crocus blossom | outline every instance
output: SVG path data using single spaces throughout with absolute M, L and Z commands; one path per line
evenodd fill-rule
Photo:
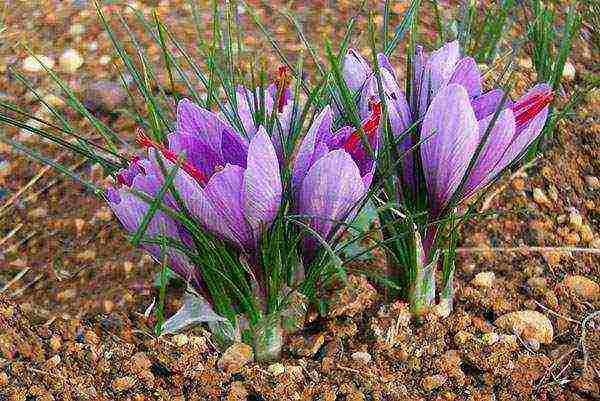
M 411 125 L 417 123 L 420 141 L 420 157 L 430 200 L 432 214 L 437 215 L 455 195 L 456 190 L 461 189 L 458 200 L 468 197 L 494 179 L 501 171 L 515 160 L 540 134 L 548 114 L 548 107 L 552 99 L 552 92 L 547 84 L 539 84 L 515 102 L 506 101 L 492 127 L 488 127 L 505 94 L 498 89 L 482 93 L 481 77 L 475 62 L 471 57 L 460 57 L 458 42 L 451 42 L 429 54 L 424 53 L 421 47 L 417 48 L 414 60 L 411 94 L 408 100 L 397 84 L 393 68 L 385 55 L 378 55 L 378 63 L 387 106 L 391 130 L 396 138 L 404 134 Z M 351 50 L 345 58 L 344 67 L 345 79 L 350 88 L 361 90 L 360 105 L 364 104 L 367 99 L 378 94 L 376 78 L 368 65 L 356 51 Z M 408 151 L 416 144 L 410 134 L 399 141 L 399 153 L 407 152 L 403 167 L 402 183 L 414 190 L 415 181 L 414 156 Z M 480 146 L 478 157 L 472 169 L 468 171 L 471 160 Z M 362 85 L 357 86 L 357 77 L 364 80 Z M 364 116 L 364 106 L 359 108 Z
M 328 105 L 315 119 L 299 147 L 292 168 L 292 187 L 296 195 L 298 211 L 303 215 L 311 217 L 310 224 L 325 240 L 332 234 L 332 229 L 337 223 L 348 218 L 371 184 L 375 167 L 373 156 L 377 150 L 379 142 L 378 131 L 381 113 L 381 103 L 371 102 L 371 115 L 362 123 L 362 130 L 369 145 L 370 151 L 364 142 L 360 131 L 348 126 L 332 132 L 333 113 Z
M 259 129 L 252 139 L 248 142 L 216 114 L 200 107 L 187 100 L 181 100 L 178 106 L 177 130 L 168 136 L 168 146 L 156 143 L 144 135 L 138 137 L 139 145 L 149 149 L 149 154 L 156 156 L 158 152 L 164 158 L 165 168 L 169 169 L 181 158 L 183 162 L 174 180 L 174 184 L 186 208 L 202 227 L 218 237 L 229 241 L 247 253 L 252 253 L 256 248 L 262 232 L 269 227 L 279 210 L 282 188 L 278 162 L 272 142 L 263 128 Z M 119 174 L 119 182 L 136 186 L 136 178 L 156 191 L 164 181 L 155 156 L 141 162 L 137 160 L 126 170 Z M 122 220 L 129 211 L 113 206 L 113 210 Z M 131 231 L 136 229 L 136 224 L 123 224 Z M 173 208 L 178 208 L 173 200 L 166 203 Z M 151 195 L 153 191 L 144 191 Z

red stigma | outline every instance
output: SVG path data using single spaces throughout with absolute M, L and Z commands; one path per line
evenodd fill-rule
M 369 101 L 369 107 L 371 111 L 370 117 L 366 120 L 362 127 L 362 129 L 366 135 L 369 141 L 375 136 L 379 127 L 381 115 L 382 108 L 381 107 L 381 102 L 376 101 L 373 97 Z M 361 135 L 360 130 L 355 130 L 350 136 L 346 142 L 344 146 L 345 150 L 350 153 L 356 150 L 361 141 Z
M 148 148 L 152 148 L 159 151 L 167 160 L 175 164 L 180 162 L 177 154 L 163 145 L 162 144 L 158 144 L 151 139 L 140 129 L 138 128 L 136 140 L 141 147 Z M 182 169 L 195 179 L 199 184 L 206 184 L 206 177 L 201 171 L 187 161 L 183 161 L 181 165 Z
M 284 91 L 289 85 L 292 79 L 289 68 L 285 66 L 279 66 L 277 73 L 277 77 L 275 81 L 277 90 L 277 94 L 279 97 L 277 100 L 278 104 L 277 105 L 278 111 L 279 113 L 283 112 L 283 109 L 285 105 L 285 98 Z
M 515 119 L 517 127 L 523 126 L 530 122 L 534 118 L 554 100 L 554 91 L 548 90 L 543 92 L 537 93 L 520 102 L 515 103 L 512 108 L 512 109 L 515 114 Z

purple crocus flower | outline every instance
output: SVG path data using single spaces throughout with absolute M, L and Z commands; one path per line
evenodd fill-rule
M 133 233 L 137 231 L 149 209 L 149 205 L 129 190 L 134 189 L 151 197 L 155 197 L 159 191 L 163 181 L 160 172 L 156 170 L 156 166 L 147 159 L 134 158 L 131 162 L 129 168 L 123 170 L 116 176 L 121 186 L 107 189 L 106 196 L 109 205 L 124 227 L 128 232 Z M 161 255 L 161 245 L 144 243 L 140 245 L 157 260 L 162 263 L 162 257 L 166 257 L 168 265 L 186 281 L 202 294 L 206 293 L 200 277 L 193 264 L 185 254 L 172 247 L 166 247 L 164 255 Z M 161 210 L 157 210 L 150 221 L 145 232 L 146 237 L 154 238 L 158 236 L 166 237 L 190 245 L 189 233 L 178 223 Z M 173 206 L 174 200 L 166 195 L 164 202 Z M 184 180 L 187 178 L 178 172 L 177 180 Z
M 310 225 L 322 238 L 327 239 L 333 234 L 332 229 L 338 222 L 343 221 L 352 215 L 357 204 L 367 191 L 372 181 L 375 165 L 371 152 L 366 149 L 361 140 L 361 134 L 352 127 L 344 127 L 332 132 L 333 113 L 328 105 L 315 119 L 299 147 L 292 166 L 292 188 L 296 196 L 298 210 L 301 215 L 310 216 Z M 370 117 L 363 121 L 362 127 L 372 151 L 376 152 L 379 142 L 378 130 L 381 113 L 381 104 L 372 102 Z M 312 238 L 309 247 L 313 247 L 316 242 Z
M 263 230 L 268 228 L 279 211 L 282 188 L 278 161 L 272 142 L 264 129 L 260 128 L 249 142 L 240 135 L 217 115 L 186 100 L 181 100 L 178 106 L 176 131 L 168 136 L 168 146 L 157 144 L 144 135 L 137 136 L 139 144 L 149 149 L 151 154 L 160 153 L 168 170 L 183 157 L 184 161 L 173 182 L 188 210 L 201 226 L 218 237 L 229 241 L 248 254 L 254 253 Z M 121 183 L 127 183 L 134 173 L 154 188 L 159 188 L 164 180 L 154 157 L 142 164 L 151 167 L 156 174 L 149 175 L 148 168 L 139 168 L 141 162 L 137 161 L 119 175 Z M 176 209 L 176 204 L 167 197 L 166 203 Z M 120 209 L 113 208 L 118 215 L 125 212 Z
M 438 216 L 459 188 L 468 169 L 469 164 L 481 142 L 495 112 L 500 106 L 504 94 L 499 88 L 482 94 L 480 73 L 474 60 L 469 57 L 460 58 L 458 42 L 451 42 L 428 55 L 418 46 L 414 59 L 413 74 L 410 102 L 399 88 L 394 71 L 385 54 L 378 55 L 378 62 L 387 104 L 391 130 L 396 137 L 402 135 L 412 124 L 419 123 L 420 155 L 430 200 L 432 217 Z M 489 134 L 458 198 L 462 200 L 472 195 L 495 178 L 501 171 L 515 160 L 540 134 L 548 114 L 548 107 L 553 97 L 550 87 L 546 84 L 539 84 L 516 102 L 506 102 Z M 364 115 L 364 100 L 378 95 L 377 80 L 369 66 L 357 52 L 351 50 L 345 58 L 344 67 L 345 79 L 349 86 L 361 90 L 360 109 Z M 404 160 L 402 183 L 414 190 L 415 181 L 414 156 L 409 151 L 415 142 L 408 134 L 399 144 L 399 153 L 409 152 Z M 364 80 L 362 85 L 357 86 L 357 77 Z

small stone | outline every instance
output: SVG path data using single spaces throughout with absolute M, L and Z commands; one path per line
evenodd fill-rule
M 482 342 L 487 345 L 492 345 L 499 341 L 500 337 L 497 333 L 493 332 L 489 332 L 491 333 L 484 333 L 482 336 Z
M 103 301 L 103 309 L 106 314 L 107 312 L 107 314 L 112 312 L 114 308 L 114 304 L 112 301 L 107 299 Z
M 62 70 L 68 73 L 73 73 L 77 71 L 83 64 L 84 60 L 77 50 L 73 49 L 68 49 L 59 57 L 59 64 Z
M 2 386 L 3 387 L 8 385 L 8 375 L 4 372 L 0 372 L 0 386 Z
M 428 392 L 440 387 L 447 381 L 447 376 L 442 374 L 436 374 L 438 375 L 427 376 L 422 379 L 421 384 L 424 390 L 428 391 Z
M 134 267 L 133 263 L 130 261 L 125 261 L 123 265 L 124 270 L 126 274 L 130 274 L 133 271 Z
M 109 207 L 102 207 L 96 212 L 95 217 L 102 221 L 109 221 L 113 218 L 113 214 Z
M 554 185 L 550 184 L 548 188 L 548 195 L 553 202 L 557 202 L 559 198 L 559 194 L 557 189 Z
M 96 345 L 100 343 L 100 340 L 97 334 L 92 330 L 87 330 L 85 333 L 85 339 L 87 343 L 94 345 Z
M 510 335 L 502 334 L 504 335 L 500 335 L 500 342 L 505 345 L 509 347 L 512 350 L 516 350 L 519 348 L 519 344 L 518 337 L 515 335 Z
M 590 242 L 594 239 L 594 235 L 592 230 L 590 226 L 586 224 L 582 225 L 579 232 L 581 237 L 581 240 L 586 243 Z
M 495 279 L 495 273 L 493 272 L 481 272 L 476 275 L 472 281 L 472 284 L 478 287 L 487 288 L 491 288 Z
M 60 364 L 61 360 L 60 356 L 58 355 L 59 354 L 55 355 L 46 361 L 46 367 L 49 368 L 54 368 L 58 366 Z
M 533 339 L 545 344 L 551 343 L 553 339 L 553 327 L 549 319 L 544 314 L 531 310 L 524 310 L 506 314 L 500 317 L 495 321 L 495 325 L 499 327 L 512 332 L 522 337 L 527 340 Z
M 79 36 L 85 33 L 86 29 L 87 28 L 83 25 L 84 24 L 76 23 L 72 25 L 71 26 L 69 30 L 69 34 L 73 36 Z
M 22 67 L 24 71 L 32 73 L 36 73 L 40 72 L 45 71 L 43 65 L 50 69 L 52 69 L 55 63 L 53 59 L 44 55 L 39 54 L 35 56 L 30 56 L 26 58 L 23 62 Z
M 219 369 L 226 371 L 224 372 L 233 373 L 239 371 L 244 366 L 252 361 L 254 357 L 253 350 L 249 345 L 242 343 L 233 343 L 222 355 L 218 362 Z
M 570 81 L 574 80 L 576 75 L 576 70 L 574 66 L 570 61 L 566 61 L 564 65 L 562 73 L 562 77 L 567 80 Z
M 549 200 L 546 196 L 543 190 L 540 188 L 535 187 L 533 190 L 533 197 L 534 201 L 540 205 L 546 205 L 546 206 L 550 205 L 550 201 Z
M 454 337 L 454 342 L 458 345 L 463 345 L 473 338 L 473 334 L 463 330 L 462 330 L 458 332 L 457 332 Z
M 570 212 L 569 218 L 569 222 L 572 227 L 578 230 L 580 229 L 583 223 L 583 219 L 581 215 L 578 211 L 574 210 Z
M 537 289 L 543 289 L 547 288 L 547 282 L 545 278 L 541 277 L 532 277 L 527 280 L 527 284 L 532 288 Z
M 176 334 L 172 339 L 174 342 L 178 347 L 182 347 L 188 344 L 189 340 L 186 334 Z
M 600 238 L 596 238 L 592 240 L 589 245 L 591 247 L 589 248 L 600 249 Z
M 600 293 L 600 285 L 597 283 L 586 277 L 578 275 L 570 275 L 565 278 L 562 283 L 565 286 L 574 293 L 584 299 L 592 301 L 598 298 L 598 296 Z
M 43 101 L 49 105 L 55 107 L 61 107 L 65 104 L 62 98 L 59 97 L 53 94 L 47 94 L 47 95 L 43 97 Z
M 365 364 L 366 365 L 370 363 L 372 359 L 371 355 L 367 352 L 354 352 L 351 356 L 353 360 L 359 363 Z
M 143 352 L 138 352 L 132 356 L 131 359 L 131 365 L 134 371 L 135 372 L 139 372 L 150 369 L 152 365 L 152 363 L 145 353 Z
M 102 55 L 98 60 L 99 64 L 104 65 L 105 65 L 109 64 L 111 60 L 110 56 L 106 55 Z
M 60 349 L 62 345 L 62 341 L 60 337 L 57 335 L 53 335 L 49 341 L 51 349 L 55 352 L 58 352 Z
M 57 294 L 57 300 L 60 302 L 69 300 L 75 298 L 78 292 L 74 289 L 67 289 Z
M 117 392 L 120 392 L 128 390 L 134 387 L 135 383 L 135 378 L 134 378 L 130 376 L 126 376 L 124 377 L 116 378 L 112 383 L 112 389 Z
M 77 259 L 84 261 L 91 261 L 96 259 L 96 253 L 94 250 L 88 249 L 88 250 L 81 252 L 78 254 L 77 255 Z
M 47 216 L 47 209 L 40 207 L 35 209 L 34 209 L 29 212 L 28 215 L 30 218 L 34 218 L 34 219 L 38 218 L 42 218 Z
M 84 219 L 78 218 L 74 220 L 75 227 L 78 235 L 82 235 L 81 234 L 86 223 L 86 222 Z
M 523 178 L 519 177 L 513 179 L 511 184 L 514 190 L 520 192 L 524 190 L 525 186 L 525 181 Z
M 590 190 L 596 190 L 600 189 L 600 179 L 597 177 L 589 175 L 585 177 L 585 181 L 587 185 Z
M 100 80 L 89 85 L 85 91 L 84 97 L 85 99 L 86 105 L 94 109 L 100 109 L 108 111 L 112 111 L 117 108 L 123 106 L 127 99 L 127 93 L 121 84 L 113 81 L 104 80 Z
M 280 363 L 276 363 L 269 365 L 267 370 L 274 376 L 277 376 L 285 372 L 285 366 Z

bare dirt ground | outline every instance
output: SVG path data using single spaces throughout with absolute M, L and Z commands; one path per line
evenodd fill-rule
M 125 241 L 120 228 L 108 208 L 78 185 L 12 152 L 9 148 L 0 146 L 0 400 L 486 400 L 600 400 L 600 246 L 600 92 L 592 92 L 569 120 L 561 123 L 543 159 L 498 184 L 497 194 L 488 203 L 495 214 L 467 225 L 458 263 L 455 313 L 445 319 L 431 313 L 421 322 L 412 322 L 404 303 L 386 304 L 378 289 L 364 279 L 353 276 L 350 287 L 337 294 L 343 307 L 324 319 L 312 314 L 304 331 L 288 339 L 281 364 L 261 365 L 234 358 L 229 365 L 201 328 L 190 329 L 177 336 L 153 337 L 153 317 L 143 316 L 158 291 L 153 284 L 158 267 Z M 119 88 L 108 37 L 102 31 L 90 1 L 9 1 L 0 46 L 0 96 L 44 115 L 43 106 L 20 85 L 8 67 L 22 67 L 27 55 L 20 42 L 57 62 L 67 47 L 75 49 L 83 58 L 83 66 L 62 74 L 100 118 L 125 136 L 133 134 L 134 124 L 123 111 L 129 100 Z M 354 6 L 348 1 L 314 1 L 292 5 L 313 40 L 340 37 Z M 569 60 L 577 73 L 565 83 L 564 103 L 589 74 L 599 74 L 598 55 L 588 40 L 589 27 L 585 26 Z M 156 4 L 163 20 L 193 44 L 194 32 L 184 0 L 130 2 L 148 11 Z M 287 22 L 275 13 L 283 2 L 274 2 L 273 9 L 260 8 L 261 15 L 291 55 L 301 49 Z M 42 72 L 27 73 L 46 100 L 60 104 L 59 91 Z M 520 55 L 516 95 L 535 82 L 535 75 L 526 56 Z M 100 172 L 53 148 L 47 153 L 77 167 L 79 173 L 100 183 Z M 244 36 L 245 45 L 271 52 L 256 29 L 245 18 L 250 34 Z M 180 307 L 182 288 L 169 286 L 166 309 L 169 315 Z M 433 39 L 430 8 L 423 11 L 423 41 Z M 81 130 L 90 130 L 78 117 L 64 108 L 67 117 Z M 509 312 L 532 311 L 524 323 Z M 34 144 L 40 141 L 7 129 L 9 133 Z M 149 44 L 148 53 L 159 60 L 159 47 Z M 395 15 L 404 11 L 406 4 L 398 2 L 394 7 Z M 201 14 L 209 29 L 210 13 Z M 366 21 L 358 22 L 358 31 L 365 31 Z

